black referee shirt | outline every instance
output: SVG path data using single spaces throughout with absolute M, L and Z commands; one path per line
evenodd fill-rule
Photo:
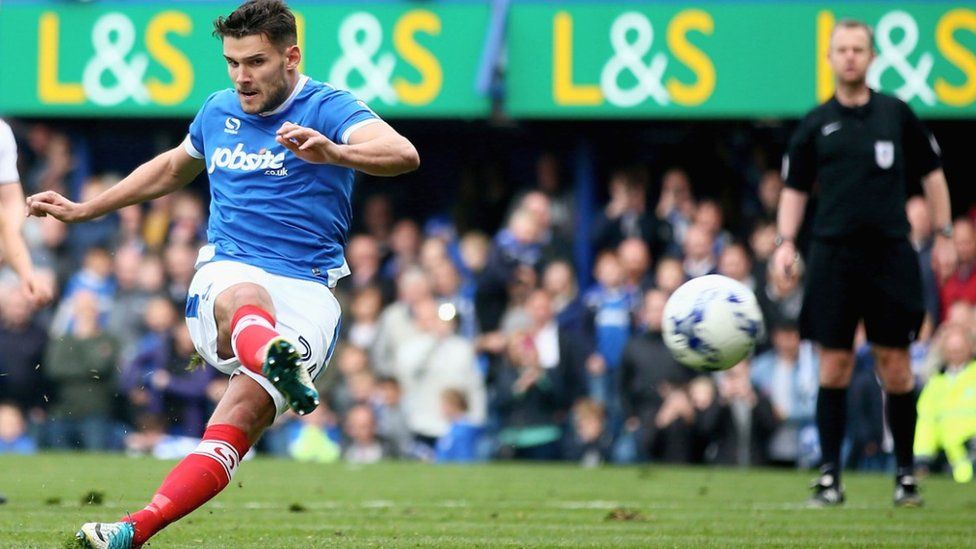
M 845 107 L 834 98 L 810 111 L 801 122 L 791 139 L 783 168 L 786 187 L 809 193 L 817 181 L 817 205 L 813 220 L 812 233 L 814 237 L 829 239 L 853 237 L 904 237 L 910 231 L 905 211 L 908 180 L 917 181 L 941 165 L 938 146 L 933 138 L 907 105 L 897 98 L 871 90 L 868 103 L 857 107 Z

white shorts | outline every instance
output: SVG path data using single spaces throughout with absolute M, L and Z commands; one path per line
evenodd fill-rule
M 186 309 L 186 320 L 196 350 L 206 362 L 225 374 L 232 375 L 244 374 L 258 382 L 272 396 L 279 416 L 287 409 L 285 398 L 266 378 L 243 367 L 237 358 L 219 359 L 217 351 L 218 332 L 214 312 L 215 301 L 223 291 L 236 284 L 251 283 L 261 286 L 270 294 L 275 310 L 276 330 L 294 345 L 313 380 L 327 367 L 337 340 L 341 322 L 340 305 L 329 288 L 320 283 L 272 274 L 256 267 L 232 261 L 216 261 L 205 264 L 198 269 L 190 285 Z

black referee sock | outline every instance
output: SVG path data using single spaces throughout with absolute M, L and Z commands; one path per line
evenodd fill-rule
M 917 418 L 917 395 L 916 390 L 900 394 L 886 393 L 887 399 L 886 416 L 893 439 L 898 475 L 911 474 L 914 465 L 913 448 Z
M 840 453 L 846 425 L 847 411 L 847 388 L 827 388 L 820 386 L 818 396 L 816 414 L 817 425 L 819 432 L 822 455 L 821 473 L 832 475 L 837 483 L 839 483 L 841 470 L 840 461 Z

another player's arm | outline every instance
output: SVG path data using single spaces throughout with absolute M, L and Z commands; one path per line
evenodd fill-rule
M 348 144 L 337 144 L 313 129 L 287 122 L 278 130 L 277 141 L 303 160 L 313 163 L 329 163 L 354 169 L 370 175 L 381 176 L 394 176 L 418 169 L 420 161 L 418 152 L 412 144 L 385 122 L 378 120 L 356 130 L 349 136 Z
M 23 282 L 33 278 L 33 269 L 28 249 L 21 235 L 24 216 L 24 195 L 19 182 L 13 182 L 0 184 L 0 241 L 2 245 L 5 258 Z
M 132 173 L 117 184 L 87 202 L 75 203 L 52 191 L 43 192 L 27 198 L 27 203 L 30 215 L 41 216 L 50 215 L 66 223 L 75 223 L 94 219 L 121 208 L 153 199 L 170 193 L 184 186 L 193 180 L 205 167 L 204 161 L 190 156 L 182 145 L 161 154 L 135 169 Z

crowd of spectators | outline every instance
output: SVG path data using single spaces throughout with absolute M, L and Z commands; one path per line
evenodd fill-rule
M 784 182 L 772 166 L 756 175 L 755 191 L 735 205 L 698 194 L 686 171 L 675 166 L 653 180 L 644 167 L 617 169 L 605 181 L 608 202 L 600 206 L 591 228 L 592 272 L 580 273 L 574 255 L 577 205 L 557 167 L 568 159 L 549 153 L 539 156 L 534 183 L 512 193 L 504 222 L 495 232 L 459 231 L 451 220 L 398 217 L 390 197 L 375 193 L 363 201 L 345 253 L 352 272 L 335 289 L 345 315 L 333 362 L 317 382 L 324 399 L 316 411 L 302 418 L 286 413 L 263 438 L 257 451 L 302 460 L 368 462 L 393 458 L 439 461 L 502 459 L 574 460 L 583 464 L 653 462 L 809 466 L 817 462 L 819 450 L 814 418 L 818 381 L 818 352 L 798 331 L 802 284 L 770 275 L 766 264 L 774 249 L 776 204 Z M 206 239 L 206 189 L 190 188 L 82 225 L 66 226 L 51 218 L 29 218 L 25 230 L 34 260 L 59 291 L 53 306 L 33 312 L 8 272 L 0 276 L 0 452 L 33 452 L 39 448 L 109 450 L 174 458 L 191 449 L 228 380 L 210 367 L 193 367 L 193 346 L 181 317 L 198 249 Z M 687 279 L 711 273 L 727 274 L 755 291 L 766 320 L 765 335 L 753 357 L 725 372 L 704 376 L 673 361 L 660 335 L 667 296 Z M 976 236 L 972 218 L 957 219 L 954 238 L 960 261 L 954 273 L 931 264 L 932 228 L 923 199 L 915 197 L 906 206 L 925 284 L 927 320 L 912 350 L 913 369 L 920 382 L 939 380 L 937 391 L 950 392 L 960 371 L 971 379 L 976 291 Z M 64 135 L 41 124 L 19 128 L 27 149 L 20 166 L 26 193 L 53 189 L 81 201 L 116 183 L 117 175 L 81 173 L 82 160 Z M 846 461 L 864 470 L 889 468 L 891 445 L 883 424 L 882 395 L 862 333 L 852 388 Z M 936 408 L 947 400 L 935 396 L 920 403 L 920 453 L 931 457 L 943 446 L 961 476 L 965 440 L 947 439 Z M 737 226 L 725 221 L 734 209 Z

